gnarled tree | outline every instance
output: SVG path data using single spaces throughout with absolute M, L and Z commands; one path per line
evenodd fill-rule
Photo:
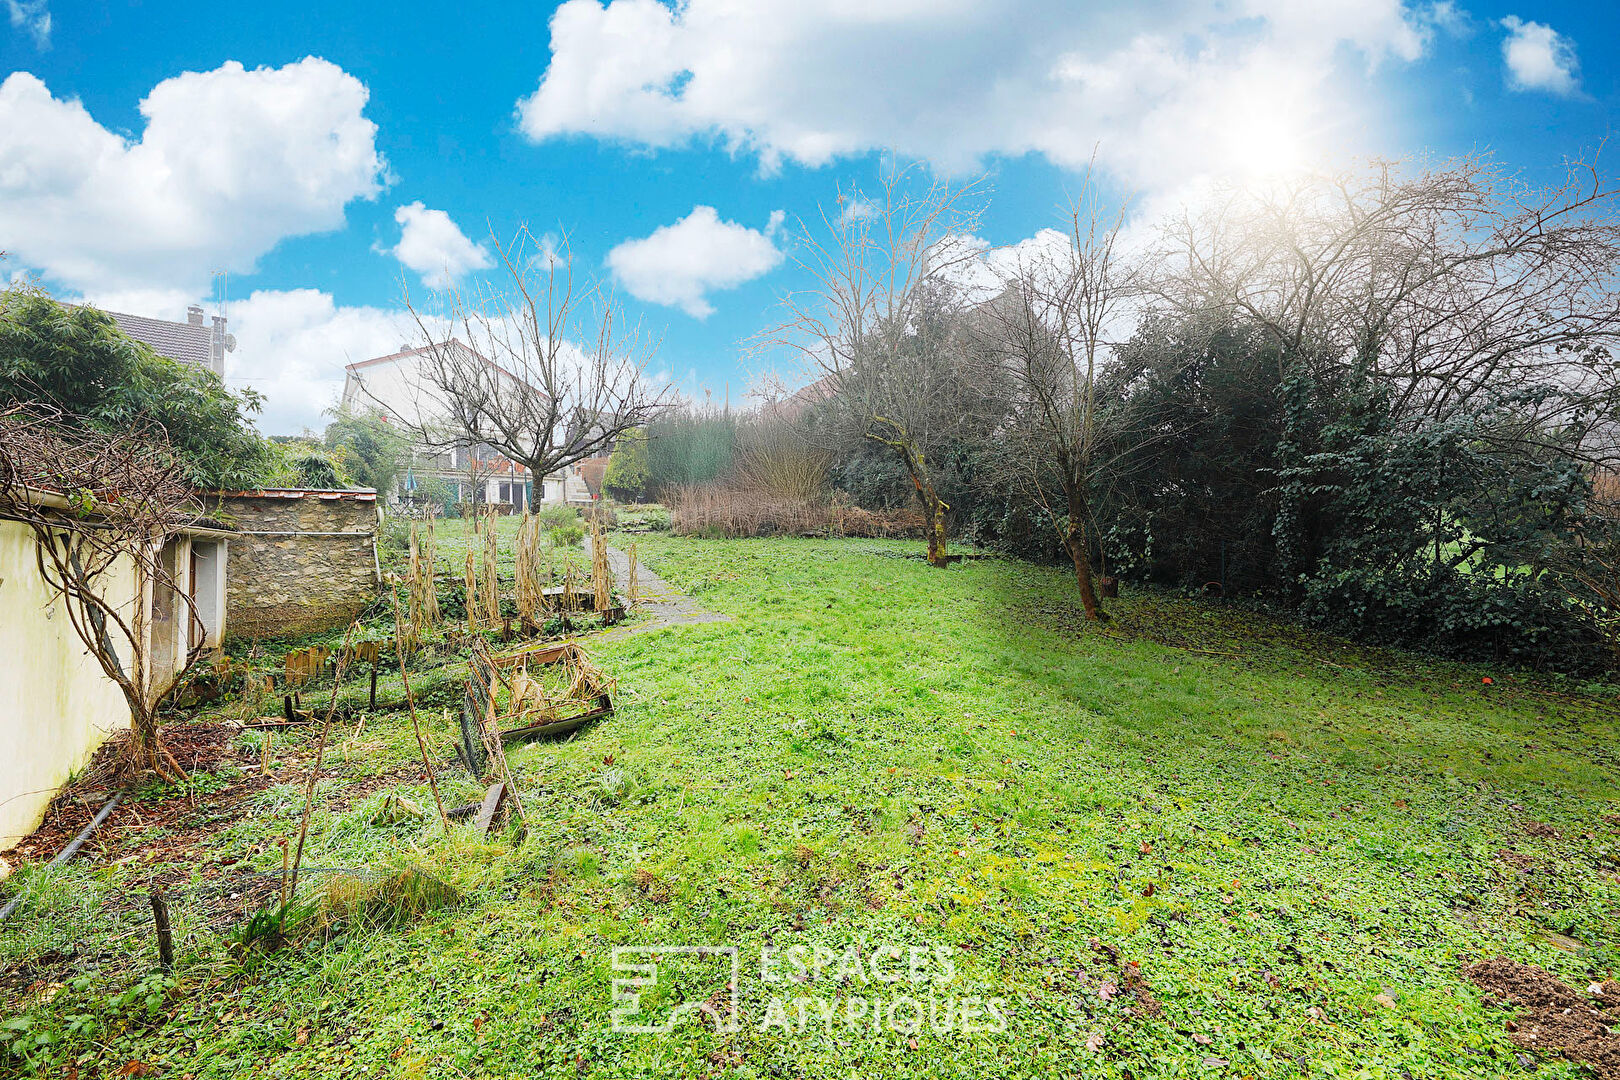
M 935 456 L 941 448 L 970 430 L 976 416 L 970 401 L 975 395 L 960 334 L 962 301 L 953 284 L 982 253 L 965 239 L 976 225 L 981 184 L 954 186 L 943 180 L 922 178 L 919 168 L 885 170 L 873 194 L 854 187 L 841 190 L 835 208 L 824 208 L 813 225 L 800 221 L 790 256 L 814 284 L 785 298 L 787 317 L 760 342 L 795 350 L 816 380 L 812 396 L 820 401 L 828 439 L 867 439 L 887 447 L 902 463 L 928 520 L 928 562 L 946 566 L 946 503 L 937 490 Z
M 1120 392 L 1124 374 L 1113 361 L 1108 335 L 1129 292 L 1131 271 L 1117 249 L 1123 210 L 1105 211 L 1088 176 L 1071 216 L 1068 243 L 1039 246 L 1017 258 L 1000 294 L 978 308 L 974 316 L 976 349 L 983 365 L 981 380 L 998 382 L 1006 396 L 1005 418 L 986 444 L 999 477 L 1029 496 L 1052 524 L 1072 561 L 1085 615 L 1096 622 L 1106 618 L 1096 590 L 1094 563 L 1100 552 L 1094 500 L 1104 472 L 1120 468 L 1129 448 L 1148 434 L 1125 440 L 1127 404 Z
M 161 746 L 157 715 L 165 694 L 155 683 L 153 610 L 159 599 L 173 596 L 187 625 L 197 614 L 163 556 L 166 539 L 201 516 L 188 482 L 187 462 L 168 445 L 160 428 L 140 428 L 114 434 L 61 424 L 54 415 L 14 407 L 0 414 L 0 517 L 26 525 L 35 538 L 38 571 L 49 590 L 58 595 L 75 634 L 122 694 L 130 713 L 132 735 L 124 768 L 131 778 L 151 771 L 171 779 L 182 770 Z M 189 651 L 182 668 L 194 658 L 200 646 Z

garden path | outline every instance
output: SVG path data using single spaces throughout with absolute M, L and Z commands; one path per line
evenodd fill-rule
M 673 626 L 733 621 L 731 616 L 707 610 L 641 563 L 637 568 L 637 590 L 638 610 L 651 618 L 612 629 L 597 636 L 598 640 L 651 631 Z M 629 577 L 629 561 L 627 553 L 608 543 L 607 554 L 610 567 L 614 575 L 618 591 L 628 595 Z M 591 539 L 588 535 L 584 541 L 587 557 L 592 554 Z

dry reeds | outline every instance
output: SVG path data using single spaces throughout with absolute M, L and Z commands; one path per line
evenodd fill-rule
M 520 524 L 515 543 L 515 582 L 516 602 L 520 617 L 528 630 L 541 625 L 546 604 L 542 571 L 544 560 L 542 555 L 540 518 L 526 511 Z
M 828 476 L 834 459 L 831 453 L 814 447 L 788 423 L 762 418 L 740 427 L 734 467 L 742 488 L 765 493 L 790 502 L 817 502 L 826 489 Z
M 612 594 L 613 578 L 602 528 L 598 522 L 592 521 L 591 526 L 592 550 L 592 579 L 594 594 L 594 610 L 599 613 L 606 613 L 612 606 Z
M 783 535 L 884 538 L 922 538 L 928 525 L 920 511 L 908 510 L 876 512 L 836 502 L 823 503 L 806 499 L 788 499 L 761 490 L 734 486 L 694 485 L 677 488 L 665 498 L 671 513 L 671 530 L 680 535 L 700 535 L 732 538 Z
M 483 573 L 481 602 L 484 625 L 491 628 L 499 626 L 501 621 L 498 568 L 498 534 L 495 511 L 491 508 L 486 512 L 484 526 Z
M 409 629 L 399 626 L 399 632 L 406 635 L 411 643 L 419 642 L 424 634 L 438 624 L 440 616 L 434 578 L 434 551 L 432 525 L 428 524 L 424 535 L 419 534 L 418 524 L 411 525 L 407 579 L 409 610 Z

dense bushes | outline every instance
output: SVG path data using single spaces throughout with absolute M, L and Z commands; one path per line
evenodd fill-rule
M 89 306 L 68 307 L 33 286 L 17 285 L 0 292 L 0 407 L 23 403 L 58 410 L 66 422 L 106 432 L 126 432 L 135 427 L 154 425 L 184 462 L 192 484 L 205 489 L 257 487 L 275 459 L 250 422 L 261 406 L 255 392 L 232 393 L 207 367 L 165 359 L 123 333 L 110 316 Z

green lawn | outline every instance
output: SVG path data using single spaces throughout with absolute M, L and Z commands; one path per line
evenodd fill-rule
M 418 867 L 462 891 L 462 904 L 388 927 L 339 926 L 267 955 L 232 953 L 215 894 L 232 873 L 281 867 L 280 839 L 295 833 L 312 735 L 278 736 L 274 774 L 246 793 L 194 791 L 178 823 L 116 833 L 111 848 L 56 874 L 20 873 L 31 899 L 0 933 L 1 988 L 20 1015 L 0 1031 L 43 1074 L 111 1075 L 134 1060 L 161 1076 L 984 1076 L 1505 1076 L 1523 1073 L 1503 1024 L 1459 969 L 1497 953 L 1544 966 L 1580 989 L 1620 962 L 1620 766 L 1614 693 L 1365 650 L 1230 610 L 1157 595 L 1127 595 L 1107 633 L 1084 626 L 1066 574 L 997 558 L 931 570 L 914 542 L 636 538 L 643 562 L 731 621 L 624 636 L 591 648 L 619 685 L 617 714 L 572 740 L 511 749 L 528 821 L 486 841 L 462 825 L 443 837 L 418 768 L 408 714 L 395 709 L 334 733 L 305 864 L 378 870 Z M 612 947 L 629 945 L 735 946 L 740 962 L 738 1031 L 685 1021 L 669 1035 L 614 1032 Z M 449 751 L 460 662 L 442 656 L 411 672 L 450 803 L 479 793 Z M 671 960 L 644 1005 L 725 999 L 724 957 Z M 157 879 L 175 895 L 183 957 L 172 978 L 157 978 L 144 891 Z M 430 810 L 424 823 L 374 824 L 389 789 Z M 1545 1056 L 1541 1076 L 1580 1076 L 1576 1067 Z

